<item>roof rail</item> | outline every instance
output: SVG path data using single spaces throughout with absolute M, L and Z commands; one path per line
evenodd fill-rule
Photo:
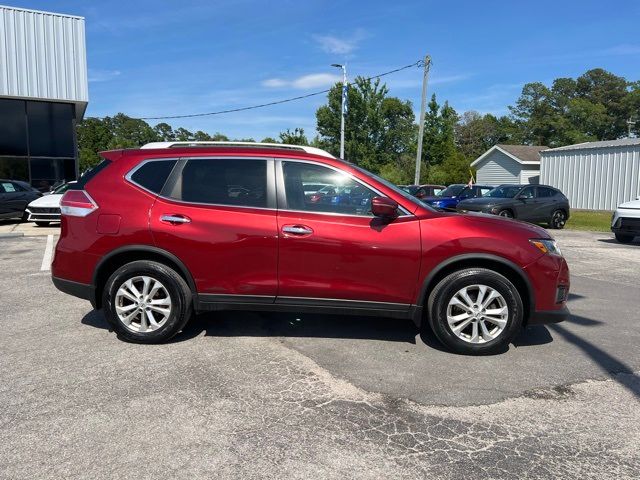
M 191 147 L 224 146 L 239 146 L 244 147 L 284 149 L 303 151 L 307 153 L 313 154 L 330 158 L 336 158 L 327 151 L 315 147 L 296 145 L 273 143 L 245 142 L 223 141 L 170 141 L 168 142 L 154 142 L 148 143 L 140 147 L 142 149 L 159 149 L 170 148 Z

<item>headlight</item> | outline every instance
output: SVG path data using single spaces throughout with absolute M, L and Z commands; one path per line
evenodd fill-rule
M 542 253 L 551 255 L 562 256 L 562 253 L 555 240 L 547 239 L 530 239 L 529 242 L 534 246 L 539 249 Z

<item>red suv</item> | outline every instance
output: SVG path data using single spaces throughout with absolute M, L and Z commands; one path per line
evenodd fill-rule
M 149 343 L 166 341 L 182 329 L 193 312 L 225 309 L 312 312 L 410 318 L 417 324 L 427 323 L 442 342 L 455 352 L 476 354 L 500 351 L 527 324 L 562 321 L 569 314 L 565 305 L 569 287 L 569 269 L 553 239 L 541 228 L 512 220 L 476 214 L 445 213 L 436 211 L 385 180 L 316 148 L 297 146 L 257 144 L 152 143 L 139 149 L 102 152 L 103 161 L 80 180 L 61 200 L 62 228 L 52 267 L 53 282 L 61 291 L 89 300 L 95 308 L 102 308 L 115 331 L 126 340 Z M 342 193 L 322 202 L 312 202 L 314 186 L 332 185 Z

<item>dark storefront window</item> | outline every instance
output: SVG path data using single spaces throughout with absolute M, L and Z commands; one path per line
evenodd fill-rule
M 5 155 L 10 156 L 14 155 L 19 156 L 28 156 L 27 133 L 27 127 L 25 106 L 25 102 L 21 100 L 4 99 L 0 99 L 0 155 Z
M 0 99 L 0 178 L 28 181 L 35 187 L 44 191 L 65 180 L 69 181 L 76 178 L 76 149 L 74 132 L 75 124 L 75 106 L 70 104 L 40 101 L 30 101 L 10 99 Z
M 27 111 L 29 138 L 29 156 L 34 157 L 74 157 L 73 129 L 73 106 L 69 104 L 34 102 L 29 101 L 27 105 Z
M 29 171 L 28 160 L 26 157 L 20 158 L 0 157 L 0 179 L 5 179 L 29 181 Z

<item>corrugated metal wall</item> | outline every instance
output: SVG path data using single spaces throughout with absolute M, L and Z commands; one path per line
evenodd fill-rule
M 541 183 L 548 184 L 560 189 L 569 198 L 571 208 L 601 210 L 613 210 L 621 203 L 635 199 L 640 193 L 640 145 L 624 147 L 610 147 L 560 151 L 546 151 L 541 153 Z
M 501 152 L 496 150 L 480 162 L 476 170 L 476 181 L 480 184 L 497 185 L 505 183 L 519 183 L 521 167 L 519 163 Z
M 0 6 L 0 96 L 64 100 L 78 102 L 88 102 L 88 86 L 86 58 L 84 18 L 74 17 Z

